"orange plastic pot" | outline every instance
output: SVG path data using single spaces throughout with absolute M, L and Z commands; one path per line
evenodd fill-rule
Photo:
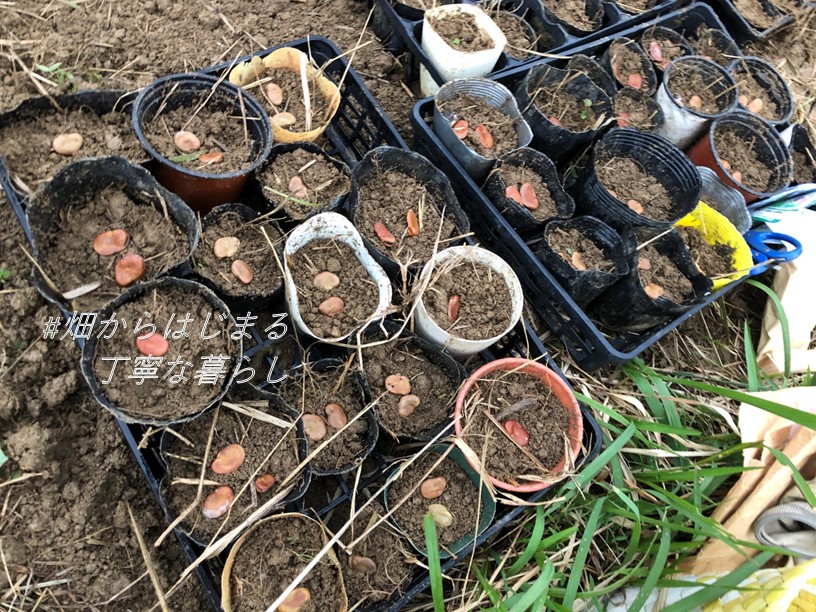
M 577 400 L 571 388 L 557 373 L 538 362 L 520 358 L 504 358 L 487 363 L 475 371 L 463 384 L 456 399 L 454 414 L 454 426 L 456 435 L 461 437 L 464 428 L 462 422 L 464 405 L 472 387 L 479 380 L 496 371 L 516 372 L 528 375 L 538 379 L 554 393 L 559 402 L 569 412 L 569 426 L 567 434 L 570 442 L 570 457 L 566 456 L 550 470 L 553 475 L 563 472 L 568 465 L 574 465 L 582 446 L 583 434 L 583 417 Z M 512 485 L 486 474 L 490 481 L 496 488 L 518 493 L 537 492 L 552 485 L 548 482 L 540 482 L 523 485 Z M 480 467 L 474 460 L 470 453 L 465 453 L 465 456 L 473 468 L 479 471 Z

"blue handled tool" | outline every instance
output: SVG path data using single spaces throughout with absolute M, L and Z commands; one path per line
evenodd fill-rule
M 802 244 L 795 238 L 786 234 L 758 229 L 745 232 L 744 237 L 750 248 L 755 264 L 768 263 L 764 265 L 755 265 L 750 274 L 753 277 L 767 270 L 768 266 L 776 262 L 784 262 L 794 260 L 802 254 Z

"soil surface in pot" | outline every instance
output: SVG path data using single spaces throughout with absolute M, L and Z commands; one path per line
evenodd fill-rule
M 496 171 L 506 187 L 513 186 L 520 190 L 523 184 L 529 183 L 532 187 L 539 205 L 533 209 L 526 208 L 536 220 L 542 221 L 557 217 L 559 213 L 546 181 L 536 172 L 526 166 L 504 162 Z M 518 204 L 517 200 L 512 201 Z
M 624 11 L 631 13 L 640 13 L 650 8 L 656 2 L 653 0 L 616 0 L 615 4 Z
M 658 221 L 665 221 L 670 219 L 673 210 L 672 201 L 665 187 L 660 183 L 658 179 L 650 174 L 633 159 L 625 157 L 615 157 L 608 161 L 596 160 L 595 165 L 595 171 L 600 182 L 612 195 L 625 204 L 636 213 Z
M 384 428 L 396 436 L 414 436 L 427 431 L 441 424 L 449 421 L 459 384 L 454 374 L 449 374 L 441 367 L 432 362 L 411 338 L 403 338 L 392 342 L 362 349 L 364 371 L 373 401 L 379 397 L 376 408 L 379 421 Z M 420 403 L 409 416 L 402 416 L 397 412 L 402 396 L 388 392 L 385 384 L 387 377 L 395 374 L 405 376 L 411 383 L 410 394 L 418 396 Z
M 338 168 L 322 155 L 315 154 L 303 149 L 297 149 L 277 156 L 258 176 L 265 197 L 273 202 L 281 203 L 284 211 L 291 219 L 302 220 L 330 206 L 334 200 L 349 193 L 351 189 L 351 181 L 348 175 Z M 294 184 L 295 189 L 290 189 L 290 182 L 295 177 L 299 177 L 307 194 L 305 198 L 295 194 L 300 188 Z M 302 203 L 296 200 L 306 200 L 309 204 Z
M 639 278 L 644 289 L 649 296 L 653 298 L 662 297 L 680 305 L 695 296 L 691 282 L 678 268 L 667 255 L 662 254 L 654 245 L 649 244 L 638 251 L 637 262 Z
M 750 104 L 755 104 L 757 99 L 761 101 L 761 109 L 755 114 L 772 121 L 781 119 L 781 114 L 775 100 L 784 99 L 786 95 L 785 91 L 780 91 L 775 87 L 775 83 L 769 82 L 767 86 L 760 83 L 748 66 L 738 66 L 731 74 L 736 82 L 741 103 L 746 101 L 745 108 Z
M 606 272 L 612 272 L 615 267 L 614 263 L 605 257 L 603 250 L 576 228 L 551 228 L 545 236 L 549 247 L 563 259 L 569 266 L 578 271 L 596 270 Z
M 282 243 L 283 237 L 271 222 L 247 222 L 236 212 L 227 212 L 220 215 L 217 221 L 202 231 L 201 239 L 194 256 L 196 272 L 216 285 L 224 293 L 231 296 L 262 295 L 270 295 L 282 287 L 283 277 L 264 231 L 276 249 Z M 236 237 L 240 242 L 238 249 L 233 255 L 219 258 L 214 251 L 214 247 L 219 238 Z M 247 284 L 241 281 L 232 271 L 232 265 L 237 259 L 247 264 L 252 273 L 252 280 Z
M 325 537 L 320 526 L 314 522 L 298 516 L 285 516 L 262 523 L 249 534 L 236 554 L 231 573 L 231 599 L 233 610 L 240 612 L 265 610 L 306 567 L 322 548 L 325 542 Z M 339 566 L 326 555 L 317 564 L 300 584 L 310 591 L 311 598 L 298 612 L 327 612 L 345 609 Z
M 211 429 L 213 434 L 210 450 L 206 458 L 207 468 L 204 473 L 205 480 L 229 486 L 236 497 L 228 513 L 219 518 L 206 518 L 202 512 L 202 502 L 218 487 L 209 484 L 204 486 L 196 509 L 188 514 L 182 524 L 184 529 L 202 542 L 207 542 L 216 535 L 223 535 L 242 523 L 249 515 L 280 492 L 282 483 L 299 466 L 295 428 L 286 429 L 252 418 L 222 405 L 217 412 L 210 412 L 200 417 L 173 427 L 174 431 L 184 438 L 167 433 L 163 455 L 168 464 L 168 476 L 163 485 L 163 496 L 173 516 L 178 516 L 195 501 L 198 483 Z M 239 444 L 245 452 L 244 461 L 229 474 L 216 474 L 211 467 L 219 452 L 230 444 Z M 262 493 L 255 485 L 256 478 L 270 474 L 275 477 L 275 484 Z M 268 400 L 249 402 L 236 402 L 269 414 Z M 288 423 L 291 419 L 284 414 L 272 412 L 272 415 Z M 300 479 L 296 478 L 288 487 L 301 485 Z M 216 414 L 218 419 L 213 430 L 213 419 Z M 186 479 L 186 483 L 179 483 L 177 479 Z
M 236 343 L 230 338 L 231 327 L 202 295 L 174 287 L 165 287 L 144 294 L 118 307 L 115 313 L 117 321 L 125 320 L 129 327 L 118 329 L 108 340 L 103 336 L 98 339 L 94 357 L 94 371 L 102 393 L 115 405 L 132 416 L 144 419 L 170 420 L 193 415 L 203 409 L 224 387 L 235 364 Z M 160 336 L 170 329 L 169 347 L 165 356 L 148 358 L 137 349 L 136 338 L 150 334 L 151 324 L 156 326 L 155 335 Z M 186 329 L 187 337 L 174 338 L 173 333 L 180 334 L 184 325 L 178 321 L 189 313 L 192 320 Z M 115 364 L 110 358 L 128 358 Z M 215 337 L 206 340 L 201 337 L 218 333 Z M 171 369 L 171 363 L 177 359 L 180 363 Z M 204 369 L 204 365 L 213 363 L 216 367 Z M 182 374 L 186 380 L 175 380 Z M 141 321 L 142 330 L 136 330 Z
M 649 108 L 647 104 L 647 99 L 638 99 L 634 96 L 625 94 L 626 87 L 618 92 L 614 99 L 614 110 L 619 126 L 624 127 L 631 127 L 637 129 L 646 131 L 654 129 L 656 126 L 657 110 Z
M 708 27 L 704 25 L 700 25 L 695 33 L 695 39 L 691 41 L 696 54 L 709 59 L 722 66 L 728 66 L 734 58 L 725 54 L 724 46 L 720 39 L 720 31 Z
M 513 13 L 506 11 L 501 11 L 495 12 L 491 11 L 489 15 L 504 34 L 507 40 L 505 50 L 508 55 L 517 60 L 524 60 L 532 57 L 531 50 L 535 50 L 537 40 L 542 37 L 531 38 L 528 31 L 524 25 L 524 21 Z
M 583 32 L 591 32 L 596 30 L 601 26 L 603 15 L 602 8 L 595 14 L 590 14 L 586 4 L 585 0 L 545 0 L 544 4 L 555 16 L 571 26 Z
M 797 183 L 801 183 L 816 182 L 816 152 L 809 150 L 801 151 L 793 150 L 792 154 L 794 165 L 794 176 Z
M 115 266 L 123 257 L 133 254 L 143 257 L 145 269 L 141 280 L 152 279 L 169 270 L 185 259 L 189 249 L 188 237 L 172 220 L 148 203 L 135 202 L 119 188 L 111 186 L 97 192 L 88 200 L 75 203 L 60 212 L 60 226 L 36 233 L 43 266 L 47 274 L 63 293 L 95 281 L 102 283 L 97 289 L 72 301 L 75 310 L 85 312 L 97 310 L 126 290 L 115 281 Z M 116 229 L 124 229 L 129 236 L 124 250 L 113 255 L 98 255 L 93 248 L 94 241 L 101 233 Z
M 228 110 L 217 110 L 224 107 L 232 109 L 233 97 L 217 90 L 201 108 L 211 91 L 207 90 L 192 104 L 174 109 L 166 109 L 143 125 L 144 135 L 161 156 L 187 169 L 208 174 L 226 174 L 242 170 L 252 164 L 256 155 L 252 139 L 246 132 L 245 118 Z M 193 133 L 201 145 L 190 151 L 182 150 L 175 144 L 175 135 L 182 130 Z M 205 161 L 199 158 L 207 154 L 220 155 L 221 161 Z
M 481 156 L 493 159 L 519 147 L 519 138 L 515 128 L 516 120 L 506 115 L 483 100 L 477 99 L 465 94 L 460 94 L 440 104 L 440 108 L 450 120 L 452 124 L 464 120 L 466 124 L 459 124 L 465 134 L 464 138 L 460 137 L 468 146 Z
M 288 379 L 276 390 L 289 406 L 305 414 L 318 416 L 325 421 L 326 431 L 325 437 L 317 441 L 307 436 L 311 451 L 340 430 L 339 435 L 316 456 L 312 460 L 313 469 L 320 471 L 337 470 L 353 464 L 358 456 L 365 450 L 368 433 L 368 422 L 365 415 L 341 428 L 334 427 L 327 422 L 326 406 L 333 403 L 340 405 L 349 422 L 364 409 L 365 405 L 361 391 L 350 371 L 344 374 L 344 367 L 336 367 L 320 372 L 310 370 L 301 377 Z
M 493 48 L 494 44 L 490 36 L 479 27 L 475 18 L 472 14 L 459 11 L 429 17 L 428 22 L 437 34 L 453 49 L 465 53 L 486 50 Z
M 439 269 L 435 270 L 431 283 L 426 290 L 422 298 L 427 312 L 437 325 L 452 335 L 469 340 L 483 340 L 495 337 L 502 333 L 510 324 L 511 295 L 503 277 L 487 266 L 473 262 L 461 262 L 451 267 L 447 264 L 443 264 L 445 269 L 441 274 Z M 458 313 L 453 313 L 451 304 L 456 302 L 457 297 L 459 302 Z M 450 314 L 458 314 L 451 321 Z
M 701 232 L 692 227 L 678 226 L 676 229 L 686 245 L 698 270 L 704 275 L 711 277 L 729 274 L 734 272 L 733 260 L 734 256 L 734 248 L 728 244 L 722 243 L 711 245 L 706 241 Z
M 613 42 L 609 49 L 611 70 L 614 78 L 621 86 L 630 86 L 636 89 L 645 91 L 649 89 L 649 85 L 647 81 L 646 66 L 643 56 L 635 49 L 635 45 L 631 43 L 627 44 L 623 43 Z M 649 71 L 653 70 L 649 64 Z
M 531 99 L 539 111 L 552 123 L 569 131 L 579 133 L 594 129 L 596 122 L 596 113 L 591 100 L 577 97 L 564 89 L 564 82 L 554 85 L 539 87 L 529 93 Z M 574 78 L 575 74 L 571 73 L 567 78 Z
M 447 240 L 458 234 L 449 210 L 442 216 L 439 208 L 445 204 L 437 200 L 427 186 L 411 175 L 395 170 L 382 168 L 359 185 L 359 206 L 356 213 L 355 222 L 357 229 L 371 244 L 394 260 L 421 266 L 433 255 L 437 240 L 443 241 L 438 248 L 444 248 Z M 394 244 L 388 245 L 375 231 L 376 223 L 382 223 L 395 238 Z M 411 210 L 417 217 L 419 233 L 410 236 L 407 216 Z
M 714 89 L 713 82 L 719 81 L 720 77 L 711 78 L 703 74 L 697 66 L 685 65 L 681 64 L 672 67 L 667 83 L 667 87 L 670 94 L 677 102 L 686 108 L 708 115 L 714 115 L 725 110 L 728 105 L 728 91 L 724 91 L 718 94 Z
M 363 603 L 371 604 L 385 600 L 396 591 L 402 591 L 410 580 L 412 573 L 412 566 L 409 561 L 408 544 L 391 526 L 389 522 L 385 521 L 375 528 L 359 542 L 354 545 L 352 555 L 369 558 L 375 563 L 376 569 L 372 572 L 362 572 L 351 567 L 351 555 L 339 551 L 339 559 L 349 599 L 349 608 L 361 607 Z M 346 531 L 340 540 L 347 545 L 364 534 L 369 526 L 386 514 L 380 501 L 374 501 L 357 515 L 352 528 Z M 330 528 L 338 529 L 348 520 L 350 505 L 346 503 L 333 513 Z M 362 504 L 362 499 L 358 497 L 358 504 Z
M 33 192 L 59 170 L 79 158 L 117 155 L 135 163 L 143 162 L 148 156 L 134 135 L 129 112 L 113 112 L 100 116 L 87 108 L 62 112 L 52 110 L 40 111 L 36 116 L 23 118 L 0 129 L 0 150 L 7 161 L 11 175 L 16 176 Z M 55 136 L 78 132 L 83 138 L 82 147 L 73 156 L 66 156 L 55 153 L 52 146 Z
M 426 474 L 441 457 L 436 453 L 428 453 L 406 469 L 400 477 L 391 484 L 388 493 L 388 506 L 393 509 L 407 496 L 406 500 L 392 515 L 397 525 L 414 544 L 423 549 L 425 545 L 423 518 L 428 512 L 430 504 L 441 504 L 449 511 L 453 518 L 452 524 L 446 527 L 437 526 L 440 547 L 444 548 L 466 536 L 472 536 L 479 522 L 479 510 L 484 511 L 480 498 L 480 492 L 465 471 L 455 462 L 447 457 L 435 468 Z M 440 477 L 445 478 L 446 485 L 440 496 L 430 500 L 423 497 L 420 492 L 420 485 L 426 480 Z
M 289 257 L 289 266 L 298 294 L 298 305 L 303 321 L 315 335 L 324 338 L 336 338 L 346 335 L 366 321 L 377 310 L 379 293 L 375 282 L 357 258 L 352 247 L 339 240 L 318 239 L 307 244 Z M 315 277 L 325 272 L 331 273 L 339 279 L 339 284 L 329 290 L 315 286 Z M 331 316 L 332 311 L 320 312 L 320 306 L 330 298 L 341 298 L 343 306 L 341 311 Z
M 729 172 L 735 181 L 757 192 L 765 192 L 769 187 L 773 174 L 773 169 L 759 159 L 756 149 L 756 143 L 747 142 L 737 132 L 735 128 L 726 124 L 717 128 L 714 133 L 714 147 L 721 160 L 730 166 Z M 740 177 L 733 176 L 738 172 L 740 173 Z
M 672 40 L 667 36 L 658 32 L 647 31 L 641 38 L 641 46 L 656 66 L 662 70 L 670 63 L 677 58 L 687 55 L 687 51 L 678 41 Z
M 767 14 L 763 8 L 760 0 L 734 0 L 734 5 L 737 10 L 751 25 L 760 30 L 766 29 L 772 26 L 776 21 L 776 19 Z
M 295 123 L 286 127 L 287 131 L 298 132 L 307 132 L 318 128 L 327 122 L 330 108 L 330 100 L 325 97 L 318 88 L 316 78 L 308 78 L 308 85 L 310 98 L 311 124 L 307 127 L 306 118 L 306 106 L 304 100 L 304 93 L 300 71 L 296 72 L 286 68 L 278 68 L 267 71 L 263 76 L 270 80 L 262 85 L 264 92 L 254 91 L 255 95 L 260 99 L 264 99 L 271 110 L 270 115 L 273 116 L 280 112 L 290 112 L 295 118 Z M 273 104 L 269 89 L 270 83 L 275 84 L 280 88 L 284 98 L 280 104 Z
M 535 481 L 520 478 L 521 475 L 534 475 L 544 478 L 565 456 L 565 451 L 572 443 L 567 441 L 571 416 L 549 388 L 535 377 L 518 372 L 497 371 L 480 380 L 471 388 L 463 414 L 463 439 L 479 457 L 485 457 L 485 471 L 490 475 L 506 483 L 516 485 L 528 484 Z M 508 421 L 516 421 L 528 434 L 528 443 L 521 447 L 507 435 L 504 424 Z

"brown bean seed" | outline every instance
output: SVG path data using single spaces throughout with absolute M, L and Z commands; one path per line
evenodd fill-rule
M 66 156 L 71 156 L 77 153 L 83 146 L 84 140 L 81 134 L 77 133 L 69 133 L 67 134 L 61 134 L 55 137 L 52 142 L 52 149 L 58 154 Z
M 392 233 L 388 229 L 381 221 L 374 222 L 374 230 L 376 235 L 385 245 L 390 246 L 396 243 L 396 239 Z
M 636 73 L 631 73 L 627 79 L 627 83 L 629 86 L 639 90 L 643 85 L 643 78 L 640 74 Z
M 563 127 L 561 122 L 557 117 L 551 116 L 552 117 L 548 117 L 548 120 L 555 125 L 559 127 Z
M 430 504 L 428 507 L 428 511 L 433 517 L 435 524 L 440 528 L 446 528 L 453 524 L 453 517 L 449 510 L 443 504 Z
M 265 86 L 265 92 L 270 101 L 273 105 L 277 106 L 283 103 L 284 97 L 283 92 L 280 86 L 275 83 L 271 82 Z
M 746 95 L 740 95 L 738 98 L 739 103 L 746 108 L 749 102 L 749 101 Z
M 297 121 L 296 117 L 291 113 L 287 112 L 281 112 L 272 116 L 270 120 L 273 125 L 284 128 L 292 125 L 296 123 Z
M 335 288 L 340 284 L 340 278 L 335 274 L 328 271 L 324 271 L 319 273 L 314 277 L 313 282 L 314 287 L 324 291 L 330 291 Z
M 412 394 L 408 394 L 401 397 L 398 404 L 398 414 L 402 417 L 407 417 L 412 415 L 421 402 L 420 398 L 416 395 Z
M 580 271 L 588 270 L 583 257 L 581 252 L 576 250 L 572 252 L 571 259 L 571 263 L 573 268 Z
M 756 98 L 750 102 L 747 106 L 748 110 L 753 113 L 758 114 L 762 111 L 764 104 L 760 98 Z
M 506 197 L 515 201 L 522 206 L 522 200 L 521 195 L 518 188 L 514 185 L 506 186 L 505 195 Z
M 348 422 L 347 416 L 341 405 L 334 403 L 330 403 L 325 406 L 324 411 L 326 415 L 326 420 L 329 426 L 335 429 L 342 429 Z
M 144 276 L 145 269 L 145 263 L 143 258 L 136 254 L 131 253 L 123 257 L 116 263 L 114 273 L 116 283 L 121 287 L 125 287 L 137 281 Z
M 633 199 L 629 199 L 626 203 L 627 207 L 631 209 L 634 212 L 638 214 L 642 214 L 644 210 L 643 205 L 638 201 Z
M 230 444 L 219 451 L 216 456 L 210 467 L 213 472 L 217 474 L 229 474 L 235 471 L 243 462 L 245 458 L 245 450 L 240 444 Z
M 689 107 L 695 110 L 701 110 L 703 105 L 702 98 L 698 95 L 692 95 L 689 100 Z
M 641 270 L 650 270 L 652 267 L 650 260 L 642 256 L 641 255 L 638 259 L 638 269 Z
M 449 298 L 447 308 L 447 314 L 448 318 L 451 322 L 455 322 L 459 318 L 461 303 L 461 299 L 459 295 L 454 295 Z
M 174 144 L 181 152 L 186 153 L 194 152 L 200 148 L 201 144 L 200 140 L 194 133 L 183 130 L 177 132 L 174 136 Z
M 429 478 L 422 482 L 420 486 L 420 493 L 423 498 L 430 500 L 440 497 L 447 487 L 447 482 L 446 477 L 439 477 Z
M 251 283 L 254 277 L 252 270 L 248 264 L 242 260 L 237 259 L 232 262 L 231 271 L 238 280 L 245 285 L 247 285 Z
M 258 492 L 263 493 L 267 491 L 276 484 L 276 479 L 274 475 L 266 473 L 262 475 L 255 480 L 255 487 Z
M 327 427 L 323 418 L 318 415 L 306 414 L 302 416 L 305 434 L 313 441 L 319 441 L 326 437 L 327 431 Z
M 349 560 L 350 569 L 355 572 L 366 574 L 376 572 L 377 566 L 374 560 L 368 557 L 356 555 L 352 555 Z
M 645 294 L 652 299 L 656 299 L 660 297 L 664 294 L 664 288 L 658 284 L 650 283 L 644 287 Z
M 322 314 L 329 317 L 335 317 L 343 311 L 345 307 L 344 301 L 340 297 L 332 296 L 321 302 L 317 310 Z
M 515 443 L 522 447 L 529 445 L 529 433 L 518 421 L 512 420 L 506 420 L 503 424 L 503 428 Z
M 491 149 L 494 145 L 494 138 L 486 126 L 480 124 L 475 127 L 476 134 L 482 147 L 486 149 Z
M 199 156 L 198 161 L 205 165 L 218 164 L 223 162 L 224 156 L 221 151 L 211 151 L 211 152 L 203 154 Z
M 287 596 L 277 609 L 280 612 L 299 612 L 303 607 L 311 598 L 311 592 L 305 587 L 297 587 Z
M 534 189 L 531 183 L 527 182 L 521 185 L 520 193 L 522 205 L 531 210 L 537 209 L 539 205 L 539 202 Z
M 233 256 L 238 252 L 240 245 L 240 241 L 237 237 L 231 236 L 218 238 L 215 242 L 213 249 L 216 257 L 220 259 Z
M 453 131 L 459 140 L 463 140 L 467 137 L 469 130 L 469 123 L 465 119 L 461 119 L 457 121 L 452 125 Z
M 420 234 L 420 229 L 419 220 L 416 213 L 412 209 L 407 212 L 406 217 L 407 225 L 408 227 L 407 232 L 408 236 L 416 236 Z
M 736 171 L 731 174 L 732 177 L 735 182 L 740 183 L 742 182 L 742 174 L 740 171 Z
M 160 357 L 166 354 L 169 348 L 169 344 L 162 334 L 158 333 L 154 333 L 146 337 L 136 337 L 135 344 L 137 348 L 142 355 L 149 356 Z
M 92 247 L 96 253 L 103 256 L 109 256 L 120 252 L 125 249 L 129 237 L 127 232 L 122 229 L 116 229 L 100 233 L 95 239 Z
M 202 513 L 205 518 L 212 519 L 219 518 L 228 512 L 234 500 L 234 493 L 231 487 L 225 485 L 217 488 L 206 497 L 202 505 Z
M 725 159 L 721 159 L 721 164 L 723 168 L 727 171 L 730 171 L 731 169 L 731 164 L 726 160 Z
M 662 50 L 659 43 L 656 41 L 651 41 L 649 47 L 649 54 L 652 59 L 656 62 L 660 63 L 663 61 L 663 57 Z
M 400 374 L 391 374 L 385 380 L 385 385 L 388 392 L 397 395 L 408 395 L 411 391 L 411 385 L 408 378 Z

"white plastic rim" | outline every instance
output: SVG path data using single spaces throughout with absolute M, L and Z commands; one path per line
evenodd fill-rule
M 421 45 L 435 67 L 446 82 L 451 80 L 484 76 L 492 71 L 507 43 L 505 35 L 490 17 L 479 6 L 467 4 L 449 4 L 425 10 Z M 456 13 L 461 12 L 473 14 L 478 27 L 493 41 L 493 46 L 489 49 L 471 52 L 465 52 L 457 50 L 444 41 L 429 23 L 429 17 Z M 436 95 L 440 87 L 424 66 L 420 65 L 420 86 L 424 96 Z
M 414 317 L 416 333 L 427 340 L 441 346 L 450 354 L 458 359 L 463 359 L 491 346 L 511 330 L 521 318 L 523 306 L 523 294 L 520 281 L 510 266 L 497 255 L 485 249 L 471 246 L 458 246 L 442 250 L 424 266 L 420 278 L 420 283 L 430 276 L 438 266 L 450 261 L 474 262 L 488 267 L 502 276 L 509 290 L 511 302 L 509 306 L 510 321 L 506 328 L 496 336 L 481 340 L 470 340 L 452 335 L 437 325 L 425 309 L 421 294 L 417 299 Z
M 291 316 L 299 330 L 321 341 L 329 343 L 342 341 L 349 337 L 353 331 L 337 338 L 326 338 L 316 335 L 305 323 L 300 314 L 297 289 L 288 264 L 289 257 L 308 244 L 318 239 L 337 240 L 349 245 L 353 249 L 357 259 L 377 286 L 378 292 L 378 304 L 376 310 L 360 326 L 384 317 L 390 307 L 392 298 L 392 284 L 382 268 L 368 252 L 359 233 L 350 221 L 338 213 L 328 212 L 318 214 L 306 220 L 290 233 L 284 248 L 284 277 L 286 297 Z

